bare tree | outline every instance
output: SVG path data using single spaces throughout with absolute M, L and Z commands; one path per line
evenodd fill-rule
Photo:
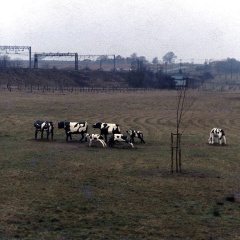
M 176 172 L 180 172 L 182 171 L 181 166 L 182 166 L 181 159 L 181 137 L 183 133 L 186 129 L 189 123 L 189 120 L 187 123 L 186 122 L 184 127 L 182 127 L 182 123 L 183 117 L 186 113 L 190 111 L 192 107 L 196 100 L 195 98 L 191 98 L 188 94 L 188 89 L 187 87 L 183 87 L 179 89 L 178 90 L 177 102 L 176 117 L 176 133 L 171 133 L 171 147 L 172 151 L 171 160 L 171 170 L 173 173 L 173 167 L 174 149 L 176 150 L 175 151 Z M 195 111 L 192 111 L 192 115 L 193 113 Z M 175 140 L 174 142 L 174 138 L 175 136 Z M 175 146 L 174 144 L 175 141 Z

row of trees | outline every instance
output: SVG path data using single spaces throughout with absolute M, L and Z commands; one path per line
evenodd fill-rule
M 23 65 L 23 60 L 19 58 L 18 58 L 11 60 L 9 56 L 5 55 L 1 56 L 0 57 L 0 66 L 1 68 L 10 67 L 22 67 Z
M 226 74 L 239 73 L 240 71 L 240 61 L 235 60 L 237 59 L 231 58 L 229 58 L 225 61 L 217 61 L 214 65 L 215 70 L 219 73 L 228 73 Z
M 115 56 L 116 64 L 126 64 L 130 65 L 137 60 L 142 62 L 143 64 L 147 64 L 151 63 L 156 64 L 160 64 L 161 61 L 157 57 L 153 58 L 151 62 L 148 61 L 145 56 L 138 56 L 137 53 L 133 53 L 128 57 L 125 58 L 119 55 Z M 20 58 L 15 59 L 11 60 L 9 56 L 5 55 L 1 56 L 0 54 L 0 67 L 8 67 L 15 66 L 19 67 L 24 64 L 23 63 Z M 99 56 L 96 60 L 86 59 L 79 61 L 80 63 L 84 64 L 84 61 L 85 63 L 90 65 L 95 64 L 102 64 L 100 63 L 107 64 L 112 64 L 113 62 L 113 58 L 108 55 L 101 55 L 103 56 Z M 171 63 L 178 57 L 172 52 L 168 52 L 163 56 L 162 61 L 162 62 L 167 63 Z
M 150 63 L 145 56 L 138 56 L 136 52 L 130 55 L 130 56 L 125 58 L 119 55 L 115 56 L 116 65 L 124 65 L 124 64 L 128 65 L 133 66 L 140 63 L 146 65 L 151 63 L 157 65 L 164 65 L 168 64 L 169 66 L 173 64 L 178 57 L 172 52 L 168 52 L 162 57 L 162 61 L 159 60 L 158 57 L 154 57 Z M 216 71 L 214 72 L 227 74 L 240 73 L 240 62 L 233 58 L 227 58 L 226 60 L 218 61 L 206 62 L 201 65 L 196 66 L 195 69 L 196 71 L 211 72 Z M 21 67 L 24 65 L 24 61 L 20 58 L 16 58 L 11 60 L 9 56 L 5 55 L 0 56 L 0 68 L 7 67 Z M 78 62 L 83 65 L 92 65 L 96 64 L 100 65 L 100 69 L 102 64 L 113 64 L 113 58 L 107 55 L 103 55 L 94 60 L 90 60 L 87 62 L 88 59 L 83 60 Z M 185 65 L 192 68 L 193 71 L 193 64 L 185 63 Z M 179 63 L 182 64 L 184 63 Z
M 131 64 L 132 62 L 137 60 L 142 62 L 143 64 L 147 64 L 151 63 L 156 64 L 160 64 L 161 61 L 157 58 L 159 57 L 154 57 L 151 62 L 148 61 L 145 56 L 138 56 L 137 53 L 134 53 L 130 55 L 130 57 L 125 58 L 119 55 L 116 56 L 116 63 L 119 64 Z M 164 63 L 173 63 L 174 61 L 177 57 L 173 52 L 168 52 L 163 56 L 162 61 Z M 102 60 L 107 60 L 107 58 L 103 57 L 99 57 L 101 58 L 97 60 L 104 59 Z
M 172 78 L 169 75 L 165 74 L 161 71 L 154 72 L 147 68 L 145 64 L 141 61 L 137 61 L 137 64 L 135 65 L 133 70 L 128 72 L 127 81 L 127 82 L 130 87 L 137 88 L 165 88 L 169 89 L 174 87 L 174 83 Z

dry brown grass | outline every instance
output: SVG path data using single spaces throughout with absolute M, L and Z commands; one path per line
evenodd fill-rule
M 0 92 L 1 119 L 0 140 L 1 147 L 0 158 L 0 239 L 204 239 L 237 239 L 240 234 L 239 225 L 240 215 L 239 210 L 240 204 L 232 201 L 234 193 L 240 191 L 239 186 L 239 127 L 240 103 L 239 92 L 203 92 L 197 91 L 189 92 L 188 102 L 196 100 L 193 106 L 185 115 L 182 122 L 183 136 L 183 174 L 170 173 L 170 133 L 175 132 L 176 120 L 176 103 L 177 93 L 173 91 L 152 91 L 150 92 L 118 93 L 65 93 L 48 93 Z M 135 143 L 135 150 L 127 145 L 118 145 L 114 148 L 104 149 L 97 144 L 90 148 L 87 144 L 78 142 L 79 136 L 74 136 L 74 142 L 65 142 L 65 133 L 57 128 L 57 122 L 62 120 L 77 121 L 88 121 L 90 125 L 89 132 L 98 132 L 90 126 L 97 121 L 119 123 L 123 133 L 128 129 L 133 128 L 143 131 L 146 144 Z M 34 140 L 34 120 L 53 120 L 55 127 L 54 141 Z M 224 129 L 227 137 L 227 146 L 208 146 L 207 141 L 211 127 L 220 127 Z

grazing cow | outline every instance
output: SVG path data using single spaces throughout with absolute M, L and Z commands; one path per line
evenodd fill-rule
M 102 135 L 98 134 L 88 134 L 88 133 L 84 136 L 87 137 L 89 140 L 89 146 L 91 146 L 93 141 L 99 141 L 102 145 L 103 147 L 107 147 L 107 145 L 104 140 Z
M 51 135 L 51 140 L 53 140 L 53 131 L 54 127 L 53 126 L 53 122 L 49 121 L 44 121 L 38 120 L 34 123 L 35 131 L 35 140 L 37 139 L 37 135 L 40 130 L 41 134 L 41 139 L 43 139 L 43 132 L 46 131 L 47 133 L 47 141 L 49 138 L 50 133 Z
M 88 123 L 86 122 L 66 122 L 62 121 L 58 123 L 58 128 L 61 129 L 65 129 L 66 135 L 66 141 L 68 141 L 68 138 L 69 136 L 72 141 L 72 134 L 81 134 L 82 136 L 83 137 L 79 140 L 82 141 L 84 137 L 85 132 L 86 133 L 87 133 L 88 127 Z M 86 141 L 87 141 L 86 137 L 85 140 Z
M 145 143 L 145 141 L 143 139 L 143 133 L 139 131 L 133 130 L 128 130 L 126 131 L 129 135 L 132 143 L 134 143 L 134 139 L 135 137 L 140 139 L 141 141 L 141 143 Z
M 217 128 L 213 128 L 210 132 L 210 136 L 208 140 L 209 142 L 209 144 L 214 144 L 216 142 L 220 144 L 221 146 L 223 141 L 224 144 L 226 144 L 226 140 L 225 133 L 222 129 Z
M 132 141 L 128 139 L 127 135 L 119 134 L 114 134 L 110 137 L 109 142 L 109 146 L 112 147 L 113 147 L 113 145 L 117 142 L 125 142 L 131 145 L 132 148 L 134 148 L 133 143 L 130 142 Z
M 121 127 L 117 124 L 111 123 L 103 123 L 99 122 L 97 123 L 96 123 L 91 127 L 95 128 L 99 128 L 101 132 L 100 133 L 102 136 L 103 134 L 105 138 L 105 142 L 107 142 L 107 135 L 110 134 L 119 134 L 121 133 L 120 128 Z

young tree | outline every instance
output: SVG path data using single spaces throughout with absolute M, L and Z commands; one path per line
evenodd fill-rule
M 175 151 L 176 172 L 181 172 L 181 137 L 183 133 L 186 129 L 189 123 L 185 123 L 184 129 L 182 126 L 182 120 L 184 115 L 192 109 L 193 104 L 194 104 L 196 99 L 189 96 L 188 89 L 187 87 L 181 87 L 183 88 L 177 90 L 177 99 L 176 118 L 176 132 L 175 134 L 171 134 L 172 149 L 171 164 L 171 169 L 173 173 L 173 159 L 174 149 L 176 150 Z M 173 138 L 175 135 L 175 146 L 173 146 Z
M 176 168 L 176 172 L 180 171 L 181 173 L 181 137 L 180 128 L 182 117 L 184 106 L 187 88 L 186 87 L 181 89 L 180 89 L 178 93 L 177 105 L 176 118 L 176 134 L 171 134 L 172 150 L 172 155 L 171 159 L 172 163 L 171 164 L 171 169 L 173 173 L 173 151 L 175 147 L 175 153 Z M 173 148 L 173 137 L 176 136 L 175 145 Z

